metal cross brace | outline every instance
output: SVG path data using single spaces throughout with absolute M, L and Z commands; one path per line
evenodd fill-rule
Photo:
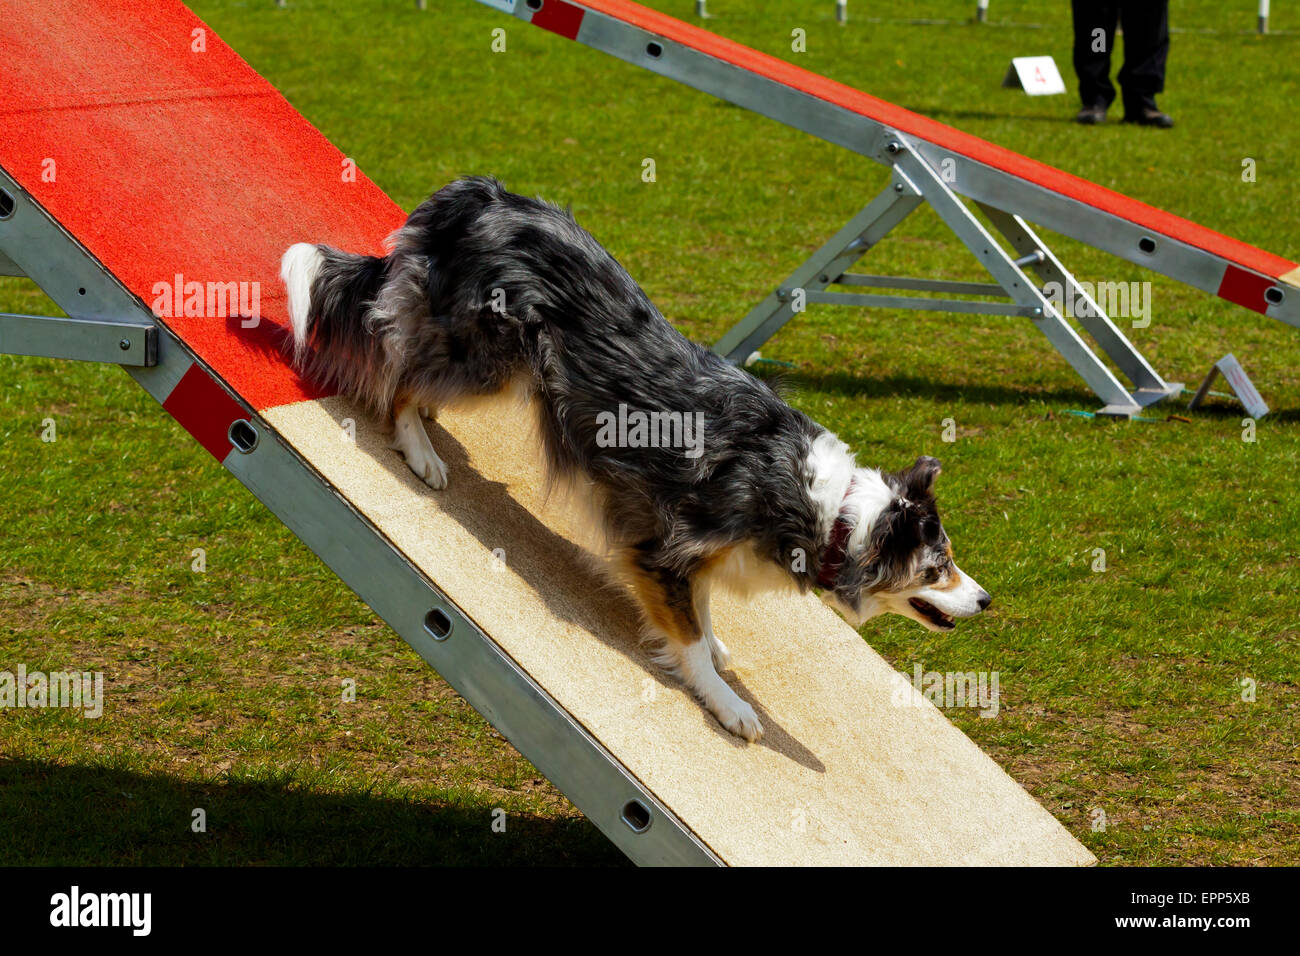
M 944 181 L 944 177 L 899 133 L 886 129 L 879 138 L 877 159 L 892 166 L 890 184 L 718 342 L 714 349 L 735 363 L 742 363 L 809 303 L 986 314 L 1030 318 L 1104 403 L 1099 414 L 1126 417 L 1181 390 L 1183 385 L 1164 381 L 1023 219 L 981 201 L 978 205 L 1015 252 L 1015 259 Z M 991 284 L 859 274 L 846 271 L 924 201 L 932 208 L 993 277 Z M 1130 391 L 1087 344 L 1044 290 L 1047 283 L 1057 283 L 1063 294 L 1058 298 L 1075 303 L 1074 316 L 1134 386 Z M 826 291 L 831 286 L 880 288 L 1004 298 L 1011 302 Z M 1030 268 L 1043 285 L 1031 279 L 1025 270 Z

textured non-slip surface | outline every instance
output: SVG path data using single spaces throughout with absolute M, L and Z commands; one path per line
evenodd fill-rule
M 276 329 L 287 325 L 284 294 L 278 275 L 280 255 L 290 242 L 305 237 L 359 251 L 377 251 L 384 237 L 405 220 L 404 212 L 359 171 L 353 178 L 344 156 L 190 10 L 172 0 L 0 0 L 0 165 L 134 293 L 152 308 L 158 282 L 241 283 L 258 288 L 260 321 L 255 327 L 228 305 L 226 315 L 170 316 L 163 320 L 250 404 L 258 408 L 320 394 L 291 373 L 278 354 Z
M 838 618 L 812 596 L 770 595 L 742 601 L 720 594 L 714 602 L 715 629 L 734 654 L 733 687 L 755 706 L 768 734 L 751 746 L 730 736 L 677 684 L 650 665 L 635 639 L 636 623 L 630 604 L 588 567 L 563 498 L 545 502 L 529 416 L 512 400 L 503 399 L 464 413 L 444 412 L 430 430 L 436 449 L 450 467 L 450 486 L 436 493 L 415 479 L 375 424 L 341 397 L 269 409 L 268 421 L 518 663 L 729 864 L 1086 864 L 1093 858 L 1066 830 Z M 357 443 L 345 440 L 342 421 L 357 422 Z

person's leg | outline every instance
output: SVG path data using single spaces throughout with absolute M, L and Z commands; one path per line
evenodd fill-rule
M 1074 32 L 1073 63 L 1079 83 L 1079 92 L 1081 103 L 1085 110 L 1099 107 L 1104 111 L 1116 98 L 1116 90 L 1110 79 L 1111 52 L 1113 45 L 1118 14 L 1117 3 L 1094 0 L 1072 0 Z
M 1168 0 L 1125 0 L 1120 6 L 1120 20 L 1124 33 L 1124 64 L 1118 76 L 1123 98 L 1126 120 L 1142 121 L 1144 114 L 1157 112 L 1155 95 L 1163 91 L 1169 45 L 1168 16 Z

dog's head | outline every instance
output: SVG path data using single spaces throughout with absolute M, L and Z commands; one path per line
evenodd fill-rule
M 915 619 L 933 631 L 953 629 L 955 618 L 975 616 L 991 604 L 990 595 L 955 565 L 950 542 L 940 520 L 932 489 L 941 467 L 936 458 L 920 457 L 911 468 L 895 473 L 880 473 L 860 468 L 844 504 L 844 514 L 855 523 L 845 545 L 843 563 L 823 597 L 855 626 L 887 611 Z

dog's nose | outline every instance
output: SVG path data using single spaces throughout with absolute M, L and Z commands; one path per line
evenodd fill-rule
M 991 596 L 986 592 L 982 592 L 977 602 L 981 612 L 985 610 L 991 605 Z

